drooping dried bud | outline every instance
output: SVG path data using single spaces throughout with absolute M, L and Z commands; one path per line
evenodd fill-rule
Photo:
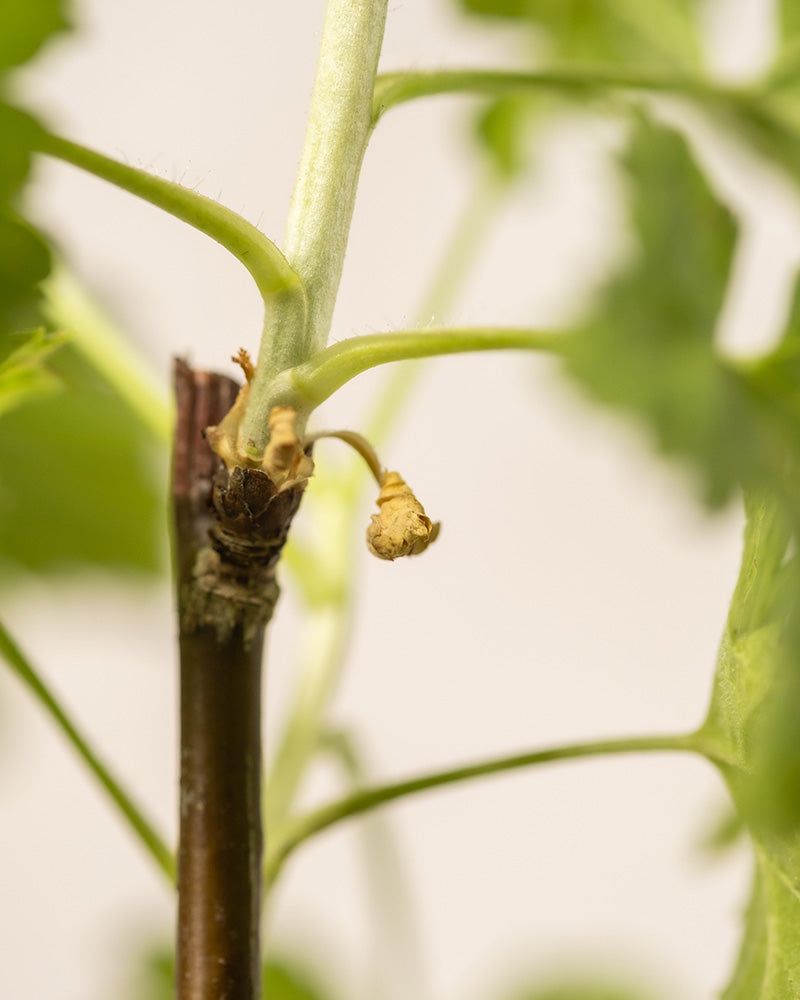
M 367 544 L 371 552 L 379 558 L 392 561 L 397 558 L 422 553 L 439 534 L 440 524 L 432 522 L 410 488 L 397 472 L 383 472 L 380 483 L 381 489 L 377 502 L 380 512 L 371 516 L 371 523 L 367 530 Z

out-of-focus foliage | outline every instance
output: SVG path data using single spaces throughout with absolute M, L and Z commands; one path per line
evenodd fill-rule
M 25 183 L 30 178 L 32 150 L 39 125 L 34 118 L 6 102 L 11 81 L 9 71 L 33 56 L 68 23 L 63 0 L 5 0 L 0 35 L 0 311 L 0 581 L 7 580 L 20 567 L 39 571 L 87 564 L 153 570 L 161 564 L 162 470 L 153 436 L 76 350 L 61 346 L 70 338 L 45 332 L 41 284 L 50 272 L 53 254 L 45 236 L 23 216 Z
M 0 72 L 25 62 L 32 58 L 52 36 L 68 27 L 65 0 L 4 0 L 2 10 L 3 31 L 0 35 Z
M 56 34 L 67 26 L 64 0 L 5 0 L 2 11 L 2 30 L 0 34 L 0 192 L 0 356 L 11 352 L 3 342 L 10 331 L 37 325 L 38 284 L 50 270 L 50 252 L 45 240 L 19 213 L 22 191 L 30 173 L 31 149 L 38 126 L 33 118 L 10 105 L 8 93 L 12 77 L 9 71 L 31 58 Z
M 31 399 L 0 417 L 0 582 L 19 567 L 42 571 L 90 565 L 152 571 L 162 566 L 166 519 L 164 492 L 166 457 L 163 447 L 122 401 L 73 349 L 65 346 L 50 363 L 60 382 L 61 390 Z
M 543 33 L 550 59 L 595 62 L 606 60 L 641 65 L 647 68 L 662 64 L 690 64 L 697 59 L 699 51 L 695 0 L 535 0 L 461 0 L 461 6 L 468 12 L 491 18 L 519 20 L 520 25 Z
M 308 969 L 300 961 L 279 956 L 265 958 L 262 968 L 262 996 L 267 1000 L 333 1000 L 335 994 L 319 985 L 315 974 Z M 174 1000 L 175 989 L 174 982 L 174 954 L 171 947 L 160 945 L 148 949 L 138 963 L 136 975 L 125 987 L 125 1000 Z
M 724 1000 L 797 1000 L 800 959 L 800 847 L 800 727 L 796 724 L 800 690 L 800 574 L 795 556 L 800 524 L 800 284 L 777 349 L 749 364 L 731 362 L 715 347 L 714 338 L 738 236 L 735 221 L 715 195 L 684 138 L 648 120 L 650 105 L 642 100 L 621 166 L 628 193 L 631 251 L 566 338 L 566 369 L 595 400 L 638 421 L 664 453 L 684 463 L 706 504 L 716 508 L 744 490 L 748 519 L 742 570 L 719 653 L 710 711 L 702 732 L 728 781 L 739 820 L 747 826 L 756 848 L 757 877 L 747 914 L 744 943 Z M 522 37 L 540 39 L 530 50 L 540 65 L 584 64 L 590 93 L 593 66 L 702 74 L 696 3 L 614 0 L 461 0 L 462 7 L 484 17 L 518 21 Z M 700 109 L 732 137 L 800 183 L 800 3 L 780 0 L 775 58 L 762 85 L 738 92 L 695 90 Z M 478 128 L 481 144 L 509 177 L 524 166 L 530 110 L 548 99 L 540 95 L 493 104 Z M 622 98 L 606 105 L 617 117 L 627 101 Z
M 605 972 L 601 971 L 594 975 L 585 972 L 579 976 L 568 972 L 561 977 L 549 976 L 547 985 L 539 985 L 539 980 L 533 976 L 530 986 L 522 986 L 508 994 L 504 995 L 503 1000 L 647 1000 L 653 994 L 643 992 L 633 987 L 616 982 Z
M 654 69 L 696 67 L 701 61 L 696 0 L 502 0 L 458 0 L 461 8 L 489 23 L 506 24 L 516 22 L 527 41 L 535 64 L 562 64 L 574 62 L 590 66 L 619 65 L 631 68 Z M 563 98 L 544 91 L 500 98 L 479 114 L 476 131 L 481 145 L 504 176 L 511 177 L 519 173 L 531 157 L 531 143 L 536 123 L 545 120 L 546 112 L 563 106 Z M 592 96 L 590 87 L 580 95 L 584 101 Z
M 800 586 L 796 557 L 788 556 L 790 542 L 797 529 L 785 510 L 767 494 L 747 495 L 747 522 L 742 566 L 720 649 L 710 711 L 703 729 L 704 738 L 725 762 L 722 767 L 737 808 L 750 829 L 756 852 L 756 873 L 754 887 L 746 917 L 744 939 L 733 976 L 723 1000 L 796 1000 L 796 972 L 800 958 L 800 899 L 795 888 L 800 882 L 800 847 L 796 833 L 800 827 L 800 792 L 797 785 L 800 742 L 797 725 L 798 597 Z
M 715 200 L 682 139 L 672 132 L 639 119 L 623 161 L 630 187 L 630 224 L 635 244 L 623 268 L 598 295 L 587 317 L 572 335 L 567 351 L 568 369 L 597 400 L 632 413 L 649 427 L 662 451 L 690 460 L 709 503 L 718 504 L 728 499 L 744 462 L 760 462 L 756 429 L 746 421 L 752 404 L 741 378 L 718 360 L 713 344 L 715 325 L 725 289 L 737 229 L 727 211 Z
M 19 347 L 14 350 L 4 359 L 0 359 L 0 416 L 13 409 L 19 404 L 33 396 L 46 395 L 59 389 L 61 384 L 56 375 L 44 365 L 45 359 L 55 350 L 63 344 L 66 338 L 58 335 L 48 335 L 42 330 L 37 330 L 31 335 L 25 338 Z

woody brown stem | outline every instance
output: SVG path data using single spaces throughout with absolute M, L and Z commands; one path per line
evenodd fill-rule
M 273 571 L 303 489 L 278 490 L 261 470 L 227 469 L 211 451 L 202 435 L 205 427 L 218 423 L 233 403 L 238 387 L 222 375 L 193 371 L 178 361 L 175 374 L 177 417 L 173 477 L 180 658 L 180 836 L 178 870 L 179 891 L 176 988 L 178 1000 L 256 1000 L 260 995 L 259 933 L 262 842 L 261 815 L 261 667 L 264 633 L 278 595 Z

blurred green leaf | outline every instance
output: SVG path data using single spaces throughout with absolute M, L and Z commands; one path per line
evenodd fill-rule
M 4 359 L 0 358 L 0 417 L 33 396 L 46 395 L 59 389 L 61 384 L 57 376 L 42 364 L 50 354 L 64 344 L 66 339 L 63 335 L 48 334 L 41 328 L 23 339 L 21 344 L 17 347 Z
M 267 1000 L 331 1000 L 333 994 L 319 986 L 314 975 L 297 960 L 280 957 L 267 957 L 262 966 L 262 996 Z M 137 963 L 137 969 L 132 986 L 124 995 L 130 1000 L 174 1000 L 174 952 L 169 945 L 149 946 Z
M 7 333 L 40 325 L 41 319 L 38 309 L 40 297 L 38 286 L 51 270 L 51 255 L 46 240 L 19 215 L 18 208 L 22 187 L 30 170 L 30 145 L 36 125 L 31 118 L 6 105 L 0 104 L 0 147 L 4 154 L 0 157 L 0 353 L 5 353 L 4 340 Z
M 481 145 L 488 154 L 500 176 L 510 180 L 521 174 L 529 164 L 533 123 L 540 117 L 540 112 L 548 103 L 548 98 L 540 98 L 536 95 L 514 95 L 499 99 L 479 114 L 476 124 L 477 135 Z
M 694 466 L 707 501 L 714 506 L 725 501 L 733 490 L 742 461 L 741 447 L 756 429 L 747 425 L 751 395 L 742 378 L 718 360 L 711 342 L 728 277 L 737 229 L 728 211 L 717 201 L 694 162 L 684 140 L 675 133 L 638 118 L 624 162 L 631 193 L 631 224 L 636 245 L 628 262 L 598 295 L 590 315 L 580 324 L 566 350 L 568 371 L 599 401 L 637 415 L 652 430 L 661 451 L 682 456 Z
M 558 64 L 577 62 L 589 66 L 624 64 L 628 68 L 695 68 L 701 59 L 695 0 L 526 0 L 457 0 L 466 13 L 501 22 L 515 21 L 532 39 L 544 37 L 547 44 L 547 61 Z M 527 165 L 532 136 L 531 124 L 543 120 L 548 109 L 562 107 L 564 95 L 534 92 L 493 101 L 478 117 L 475 131 L 480 145 L 488 154 L 503 176 L 514 177 Z M 592 97 L 590 87 L 580 95 L 584 104 Z
M 797 1000 L 796 970 L 800 961 L 800 846 L 800 783 L 798 773 L 800 738 L 796 721 L 798 700 L 797 681 L 800 647 L 798 595 L 800 588 L 797 561 L 790 554 L 798 524 L 796 515 L 767 492 L 746 494 L 746 527 L 742 564 L 719 652 L 710 709 L 701 735 L 727 764 L 721 766 L 737 809 L 749 828 L 756 847 L 756 879 L 745 921 L 744 937 L 736 969 L 722 1000 Z
M 62 384 L 62 391 L 33 399 L 0 417 L 0 580 L 8 580 L 15 569 L 62 570 L 88 564 L 118 569 L 129 568 L 152 571 L 162 567 L 166 517 L 164 491 L 166 456 L 163 446 L 69 345 L 56 354 L 50 366 Z
M 785 42 L 791 42 L 796 40 L 800 40 L 800 6 L 796 0 L 780 0 L 779 9 L 779 31 L 781 39 Z
M 547 986 L 535 981 L 529 986 L 524 986 L 504 996 L 504 1000 L 644 1000 L 645 994 L 633 987 L 613 981 L 606 971 L 595 974 L 584 973 L 577 976 L 573 973 L 567 973 L 562 977 L 548 977 L 549 981 Z M 647 997 L 653 996 L 648 992 Z
M 38 300 L 37 285 L 50 271 L 50 254 L 45 240 L 19 215 L 22 190 L 29 174 L 31 145 L 38 126 L 32 117 L 11 106 L 2 99 L 8 90 L 9 72 L 30 59 L 55 35 L 67 27 L 64 0 L 3 0 L 0 10 L 0 187 L 0 336 L 5 331 L 36 326 L 35 309 Z
M 64 0 L 4 0 L 0 6 L 0 166 L 0 359 L 12 350 L 4 340 L 9 332 L 41 326 L 38 285 L 50 271 L 51 256 L 46 240 L 19 214 L 23 189 L 30 173 L 31 149 L 39 127 L 34 118 L 4 101 L 12 70 L 35 55 L 44 44 L 67 26 Z
M 504 19 L 516 19 L 523 25 L 544 32 L 550 44 L 551 58 L 563 60 L 626 62 L 652 68 L 654 64 L 686 65 L 698 62 L 699 49 L 694 0 L 564 0 L 460 0 L 462 8 L 473 14 Z
M 765 855 L 757 850 L 757 873 L 754 888 L 745 918 L 745 931 L 733 977 L 722 995 L 721 1000 L 797 1000 L 798 992 L 796 982 L 797 970 L 800 965 L 800 900 L 794 887 L 787 880 L 788 873 L 773 865 Z M 795 866 L 793 872 L 796 877 L 798 870 Z
M 52 36 L 68 27 L 68 23 L 63 0 L 3 0 L 0 10 L 0 71 L 23 63 L 31 59 Z
M 296 962 L 281 958 L 267 958 L 263 968 L 263 995 L 270 1000 L 330 1000 L 332 994 L 320 986 L 312 973 Z
M 120 569 L 154 570 L 164 564 L 162 555 L 165 454 L 153 435 L 74 347 L 51 354 L 61 337 L 45 334 L 40 284 L 51 272 L 52 255 L 46 239 L 23 218 L 24 186 L 30 174 L 31 152 L 39 126 L 34 118 L 7 103 L 0 103 L 0 392 L 0 580 L 7 582 L 18 568 L 37 571 L 72 568 L 87 564 Z M 5 0 L 0 6 L 0 72 L 12 70 L 38 52 L 53 35 L 67 27 L 64 0 Z M 7 92 L 8 74 L 0 76 L 0 94 Z

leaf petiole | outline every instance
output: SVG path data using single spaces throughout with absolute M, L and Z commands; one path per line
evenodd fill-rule
M 452 354 L 492 350 L 530 350 L 559 352 L 567 337 L 552 332 L 514 328 L 432 328 L 353 337 L 323 349 L 306 362 L 286 371 L 274 381 L 273 395 L 306 415 L 354 377 L 370 369 L 386 363 Z
M 273 884 L 288 857 L 304 842 L 316 834 L 341 822 L 402 798 L 446 785 L 542 764 L 583 758 L 643 752 L 689 752 L 709 756 L 709 752 L 697 734 L 685 734 L 621 738 L 571 744 L 494 759 L 417 777 L 388 785 L 364 789 L 340 800 L 321 807 L 291 821 L 284 828 L 272 831 L 272 843 L 265 860 L 265 877 L 268 885 Z
M 165 842 L 116 778 L 102 761 L 41 677 L 0 622 L 0 654 L 20 680 L 26 685 L 55 723 L 117 807 L 123 818 L 169 881 L 173 885 L 176 877 L 175 859 Z
M 377 122 L 391 108 L 421 97 L 455 94 L 494 97 L 533 90 L 554 90 L 579 94 L 612 90 L 675 94 L 710 101 L 738 105 L 751 96 L 745 91 L 722 86 L 699 76 L 671 73 L 643 72 L 598 66 L 558 67 L 531 72 L 514 72 L 470 69 L 431 71 L 413 71 L 382 74 L 377 78 L 373 96 L 373 123 Z

